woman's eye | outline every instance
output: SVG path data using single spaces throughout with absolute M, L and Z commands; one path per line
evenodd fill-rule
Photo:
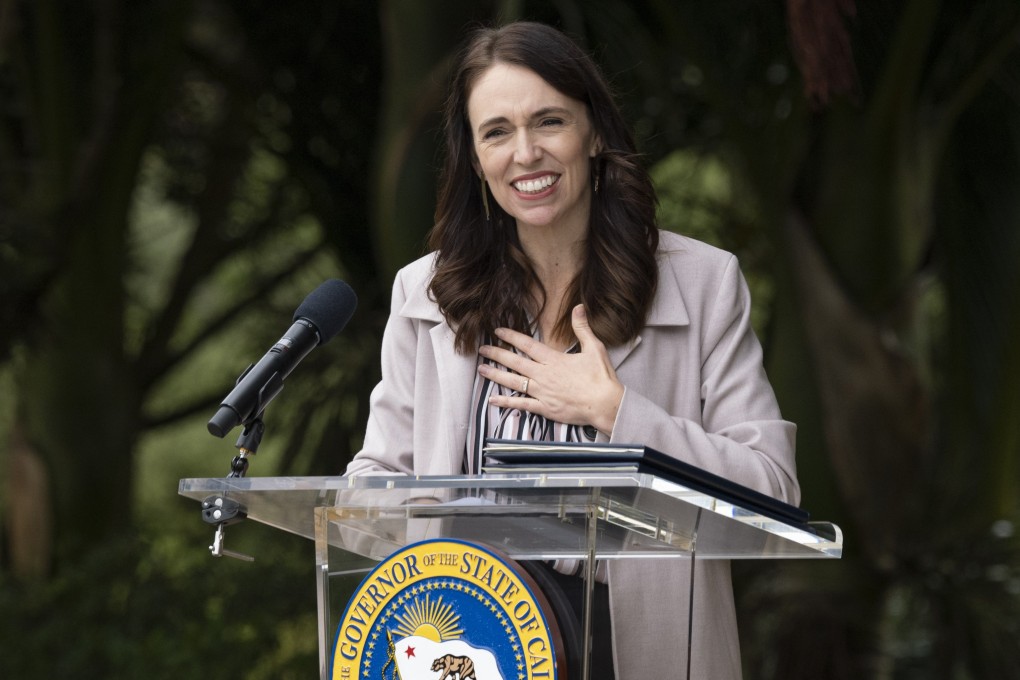
M 557 126 L 563 123 L 562 119 L 556 118 L 547 118 L 542 120 L 540 123 L 541 126 Z
M 493 139 L 502 136 L 504 130 L 498 129 L 492 129 L 484 132 L 482 138 L 486 140 Z

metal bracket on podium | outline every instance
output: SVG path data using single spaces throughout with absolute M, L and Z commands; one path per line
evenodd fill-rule
M 233 551 L 224 548 L 225 532 L 225 527 L 243 520 L 248 516 L 244 508 L 240 503 L 222 496 L 210 496 L 202 501 L 202 517 L 205 522 L 216 526 L 213 543 L 209 548 L 213 556 L 218 557 L 226 556 L 247 561 L 254 561 L 254 557 Z

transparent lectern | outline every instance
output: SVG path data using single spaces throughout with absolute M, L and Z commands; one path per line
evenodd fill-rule
M 248 518 L 314 540 L 318 586 L 320 678 L 329 679 L 336 630 L 351 595 L 367 573 L 394 551 L 426 539 L 447 538 L 492 546 L 513 561 L 586 560 L 582 575 L 584 608 L 576 627 L 575 667 L 568 666 L 570 678 L 592 678 L 589 647 L 594 627 L 609 623 L 593 619 L 591 605 L 596 565 L 608 560 L 654 558 L 669 561 L 673 568 L 693 570 L 701 560 L 741 559 L 840 558 L 843 538 L 838 526 L 824 522 L 799 522 L 725 493 L 718 494 L 638 468 L 603 469 L 568 465 L 527 469 L 507 469 L 476 476 L 423 477 L 413 476 L 203 478 L 180 480 L 179 493 L 210 506 L 209 498 L 239 504 Z M 687 622 L 694 601 L 687 601 Z

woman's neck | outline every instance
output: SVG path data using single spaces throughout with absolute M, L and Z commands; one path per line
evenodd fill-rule
M 529 261 L 542 288 L 532 292 L 539 301 L 544 290 L 544 306 L 536 319 L 543 341 L 552 347 L 565 350 L 569 344 L 570 339 L 555 336 L 554 329 L 563 315 L 569 312 L 567 295 L 573 282 L 583 266 L 586 234 L 579 234 L 553 228 L 539 229 L 518 229 L 522 248 Z
M 553 225 L 537 227 L 518 223 L 518 237 L 522 248 L 536 274 L 544 286 L 554 287 L 559 283 L 569 284 L 581 269 L 583 264 L 587 234 L 586 226 Z

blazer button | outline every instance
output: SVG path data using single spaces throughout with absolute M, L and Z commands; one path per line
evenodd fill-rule
M 586 438 L 593 440 L 597 437 L 597 430 L 594 426 L 590 425 L 585 425 L 583 428 L 583 432 Z

